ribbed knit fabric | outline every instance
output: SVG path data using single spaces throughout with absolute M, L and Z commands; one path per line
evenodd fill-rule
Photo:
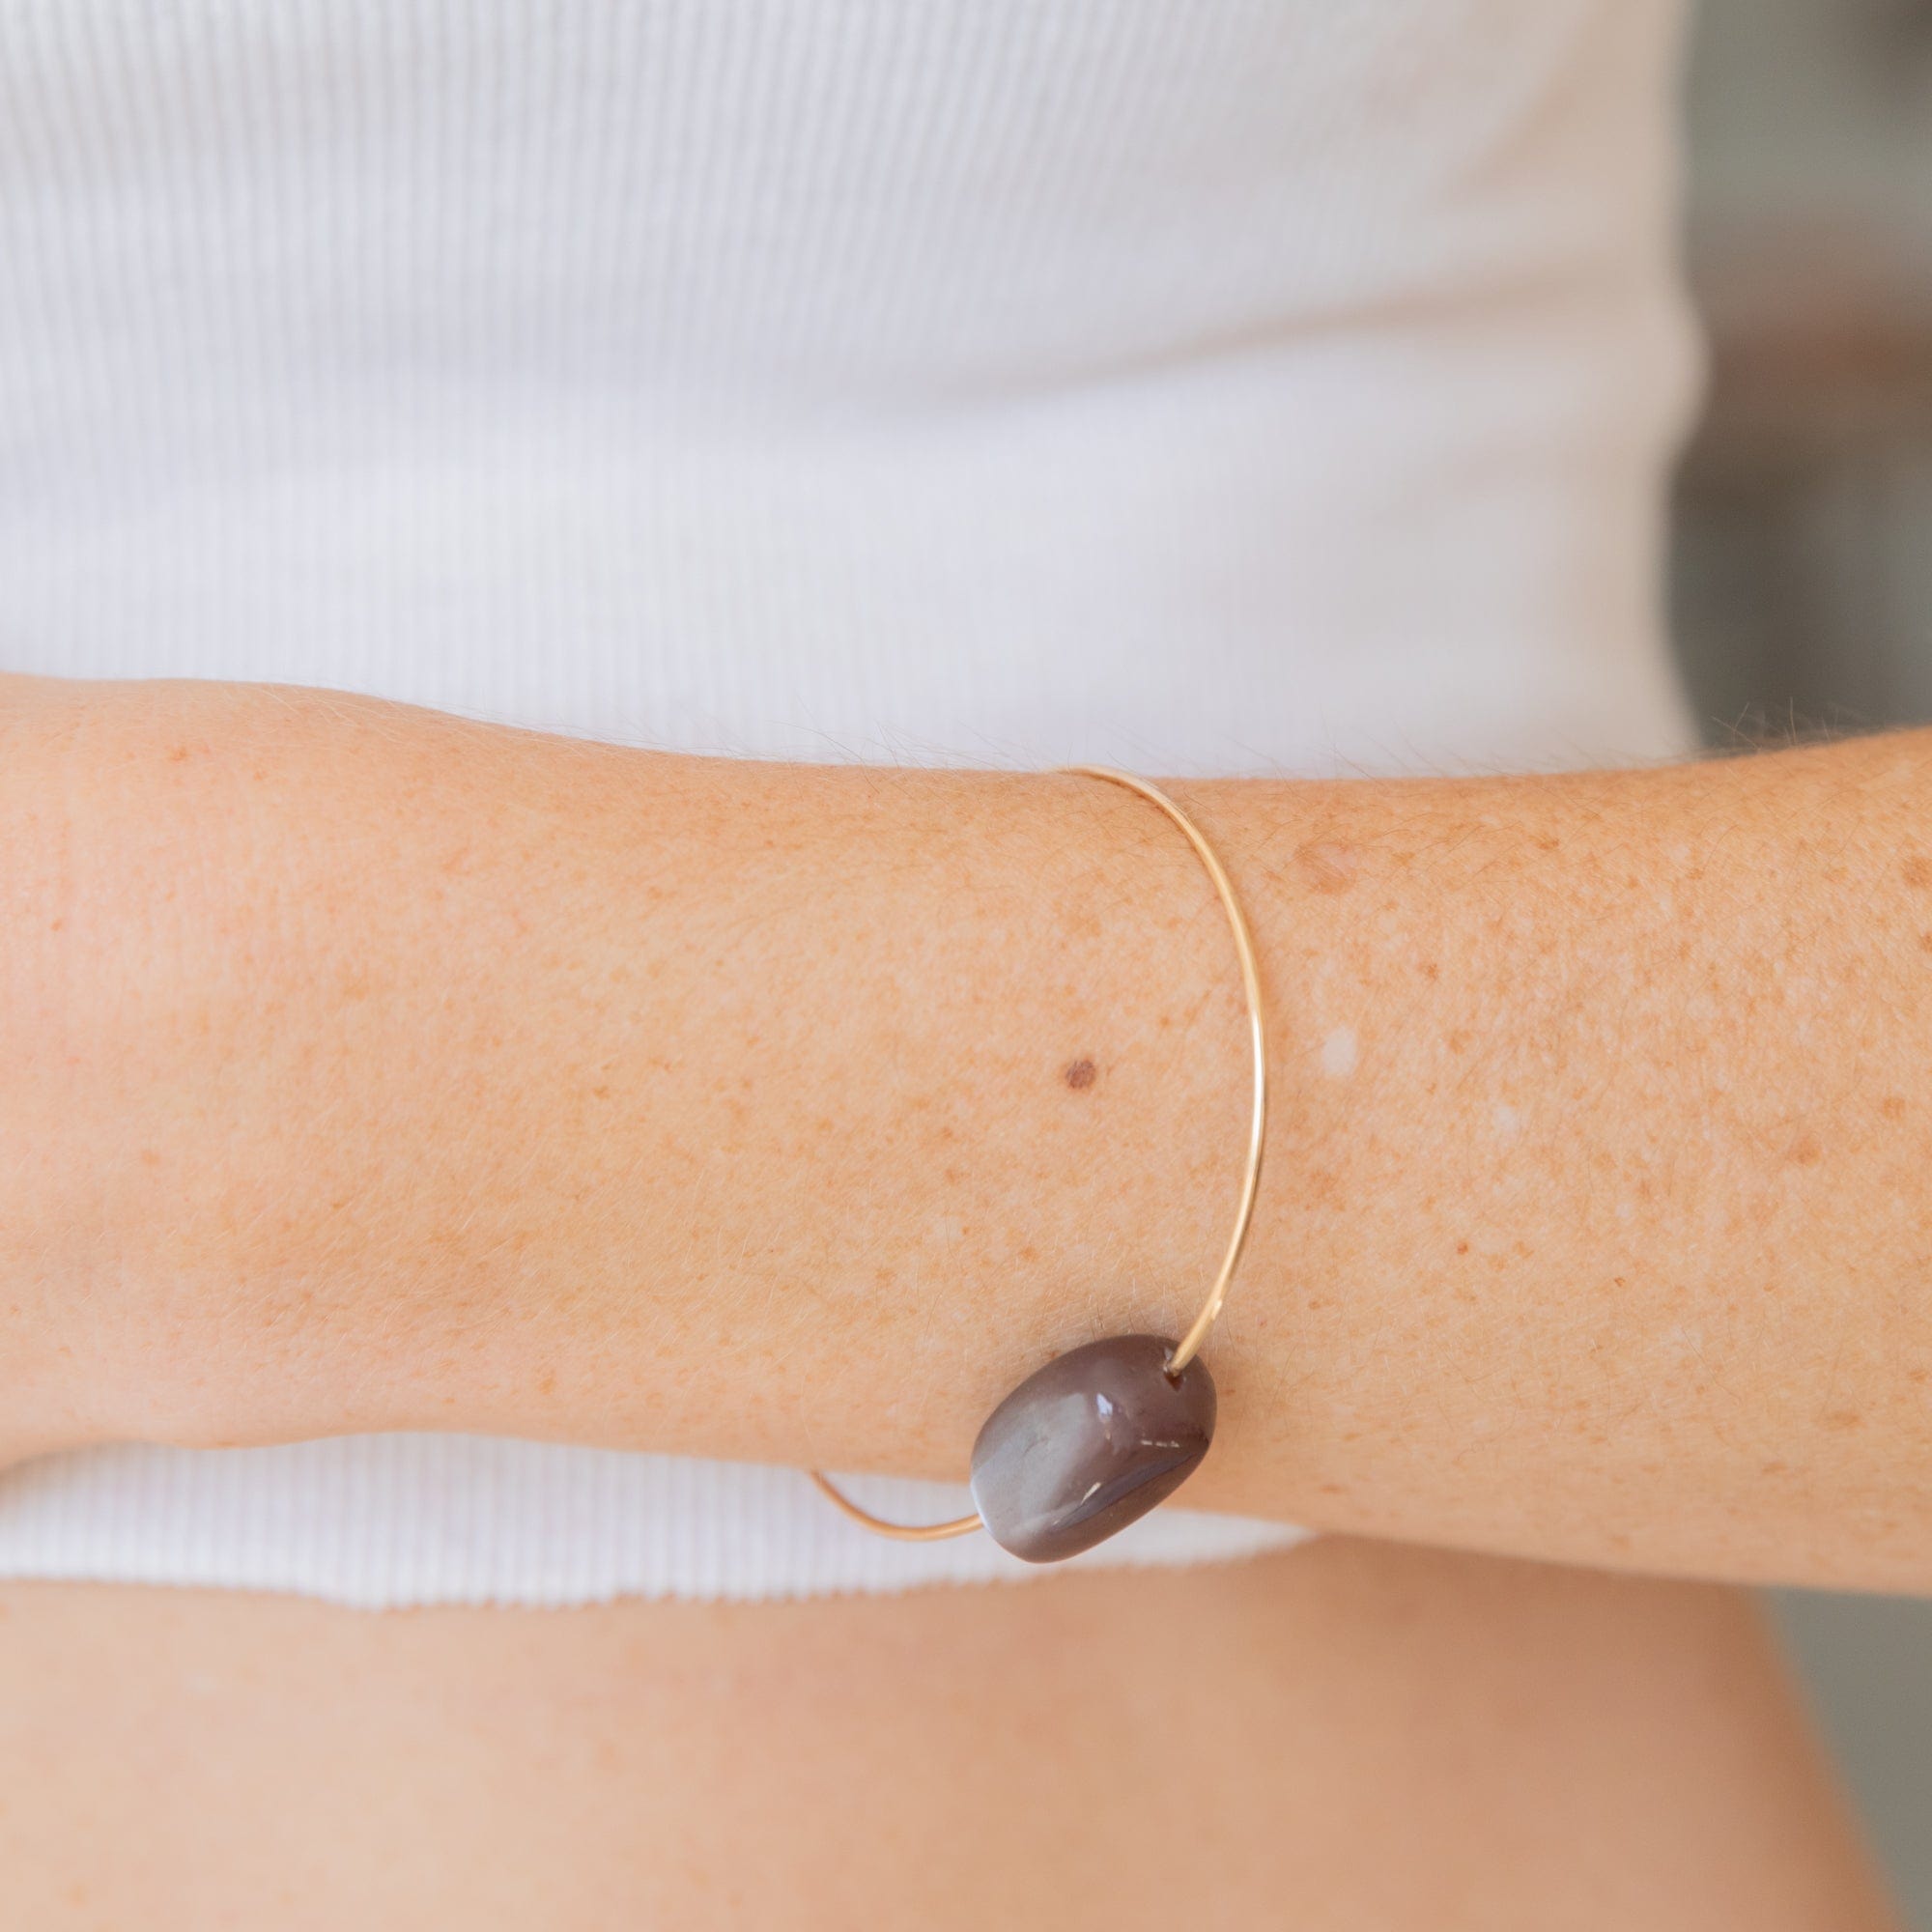
M 576 1604 L 635 1594 L 770 1599 L 1041 1576 L 980 1534 L 929 1546 L 906 1546 L 871 1535 L 831 1510 L 796 1470 L 462 1435 L 355 1436 L 275 1448 L 209 1452 L 128 1446 L 41 1461 L 0 1475 L 0 1574 L 292 1590 L 371 1609 L 425 1603 Z M 1299 1529 L 1166 1507 L 1071 1563 L 1075 1566 L 1187 1562 L 1246 1555 L 1301 1541 Z M 845 1479 L 848 1491 L 881 1513 L 909 1522 L 955 1518 L 973 1507 L 963 1486 L 862 1476 Z
M 1026 764 L 1094 758 L 1168 773 L 1532 767 L 1671 755 L 1691 742 L 1656 617 L 1662 476 L 1692 394 L 1698 357 L 1673 265 L 1675 6 L 1648 0 L 0 0 L 0 665 L 80 675 L 197 675 L 333 685 L 616 740 L 755 755 Z M 99 1450 L 0 1476 L 0 1574 L 119 1577 L 296 1589 L 356 1603 L 581 1600 L 624 1593 L 755 1597 L 1008 1574 L 984 1540 L 921 1548 L 877 1543 L 839 1520 L 791 1472 L 469 1438 L 380 1437 L 255 1451 Z M 1092 1560 L 1190 1561 L 1290 1540 L 1295 1532 L 1163 1511 Z M 925 1487 L 906 1511 L 958 1507 Z

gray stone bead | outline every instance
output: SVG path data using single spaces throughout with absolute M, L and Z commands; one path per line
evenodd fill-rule
M 1004 1548 L 1031 1562 L 1059 1561 L 1097 1544 L 1151 1511 L 1183 1482 L 1208 1450 L 1216 1419 L 1216 1395 L 1212 1378 L 1198 1356 L 1173 1380 L 1164 1366 L 1174 1345 L 1154 1335 L 1127 1335 L 1087 1344 L 1054 1359 L 1016 1387 L 992 1412 L 979 1434 L 972 1456 L 971 1492 L 987 1530 Z

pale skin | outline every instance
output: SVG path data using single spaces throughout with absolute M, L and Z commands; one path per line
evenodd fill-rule
M 7 1455 L 134 1437 L 208 1446 L 377 1429 L 453 1428 L 805 1465 L 957 1477 L 992 1403 L 1054 1351 L 1103 1333 L 1185 1325 L 1232 1215 L 1246 1101 L 1237 979 L 1212 894 L 1179 836 L 1144 803 L 1086 780 L 690 759 L 553 738 L 347 696 L 251 686 L 0 683 L 0 1282 Z M 1886 1923 L 1744 1614 L 1727 1592 L 1483 1563 L 1501 1555 L 1701 1579 L 1932 1589 L 1932 736 L 1911 733 L 1653 770 L 1508 780 L 1177 782 L 1246 899 L 1264 966 L 1278 1090 L 1253 1241 L 1207 1356 L 1222 1391 L 1222 1428 L 1186 1502 L 1471 1555 L 1343 1542 L 1181 1578 L 1081 1578 L 996 1593 L 1002 1685 L 1023 1687 L 1054 1620 L 1081 1617 L 1175 1663 L 1187 1618 L 1321 1625 L 1332 1682 L 1396 1697 L 1387 1725 L 1322 1701 L 1289 1655 L 1226 1682 L 1297 1739 L 1264 1782 L 1203 1746 L 1202 1761 L 1339 1923 L 1410 1923 L 1363 1902 L 1369 1863 L 1419 1923 L 1700 1923 L 1763 1879 L 1754 1925 Z M 923 1709 L 960 1601 L 940 1596 L 774 1611 L 585 1612 L 571 1645 L 615 1642 L 682 1682 L 685 1645 L 805 1652 L 878 1677 L 929 1747 L 1000 1712 Z M 1555 1916 L 1562 1861 L 1492 1861 L 1443 1906 L 1465 1802 L 1577 1839 L 1502 1745 L 1528 1724 L 1567 1769 L 1564 1799 L 1621 1819 L 1653 1859 L 1619 1864 L 1638 1893 Z M 1357 1823 L 1283 1827 L 1273 1800 L 1301 1776 L 1385 1786 L 1422 1735 L 1477 1775 L 1465 1792 L 1409 1804 L 1402 1858 Z M 346 1612 L 214 1598 L 179 1632 L 185 1655 L 278 1657 Z M 6 1590 L 25 1709 L 98 1592 L 23 1584 Z M 372 1771 L 349 1729 L 315 1745 L 303 1789 L 365 1788 Z M 776 1848 L 800 1924 L 855 1922 L 810 1884 L 810 1837 Z M 440 1656 L 494 1656 L 523 1621 L 448 1612 Z M 906 1896 L 908 1824 L 838 1881 Z M 409 1672 L 406 1637 L 350 1637 L 363 1673 Z M 1061 1794 L 1114 1776 L 1068 1724 Z M 1490 1672 L 1496 1696 L 1466 1725 L 1440 1687 Z M 881 1776 L 880 1735 L 852 1735 L 849 1794 Z M 657 1909 L 715 1923 L 654 1863 Z M 1432 1609 L 1385 1642 L 1371 1634 L 1407 1593 Z M 1552 1643 L 1548 1682 L 1525 1683 L 1534 1628 Z M 114 1671 L 98 1632 L 76 1681 Z M 66 1867 L 43 1848 L 50 1925 Z M 1050 1887 L 1048 1845 L 1009 1858 Z M 1224 1923 L 1270 1895 L 1259 1867 Z M 900 1665 L 889 1631 L 929 1634 Z

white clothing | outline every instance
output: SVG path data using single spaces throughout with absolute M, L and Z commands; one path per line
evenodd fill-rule
M 753 755 L 1029 765 L 1097 759 L 1156 774 L 1519 769 L 1674 755 L 1693 740 L 1658 619 L 1663 484 L 1699 372 L 1675 254 L 1677 6 L 1646 0 L 0 0 L 0 667 L 91 676 L 191 675 L 337 686 L 611 740 Z M 984 1537 L 928 1547 L 879 1543 L 836 1516 L 797 1472 L 478 1438 L 383 1436 L 235 1452 L 114 1448 L 49 1459 L 0 1476 L 0 1573 L 279 1587 L 359 1604 L 586 1601 L 621 1594 L 759 1597 L 1020 1573 Z M 1083 1561 L 1182 1561 L 1274 1546 L 1298 1533 L 1166 1507 Z M 959 1487 L 859 1484 L 908 1517 L 960 1513 Z

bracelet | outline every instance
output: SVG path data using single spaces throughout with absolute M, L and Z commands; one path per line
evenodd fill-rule
M 937 1541 L 984 1528 L 1002 1548 L 1028 1561 L 1045 1563 L 1070 1557 L 1119 1532 L 1171 1495 L 1205 1458 L 1217 1419 L 1215 1384 L 1198 1353 L 1217 1317 L 1247 1238 L 1259 1184 L 1264 1137 L 1267 1078 L 1264 1019 L 1256 954 L 1245 918 L 1220 859 L 1200 830 L 1173 800 L 1149 781 L 1109 767 L 1079 765 L 1058 769 L 1122 786 L 1157 806 L 1185 835 L 1215 887 L 1233 931 L 1246 1003 L 1254 1064 L 1251 1121 L 1236 1223 L 1214 1281 L 1193 1324 L 1179 1343 L 1145 1334 L 1111 1337 L 1084 1345 L 1051 1360 L 1007 1395 L 981 1426 L 970 1459 L 974 1515 L 927 1525 L 901 1525 L 874 1517 L 847 1497 L 819 1470 L 809 1472 L 820 1491 L 850 1519 L 875 1533 L 905 1541 Z

